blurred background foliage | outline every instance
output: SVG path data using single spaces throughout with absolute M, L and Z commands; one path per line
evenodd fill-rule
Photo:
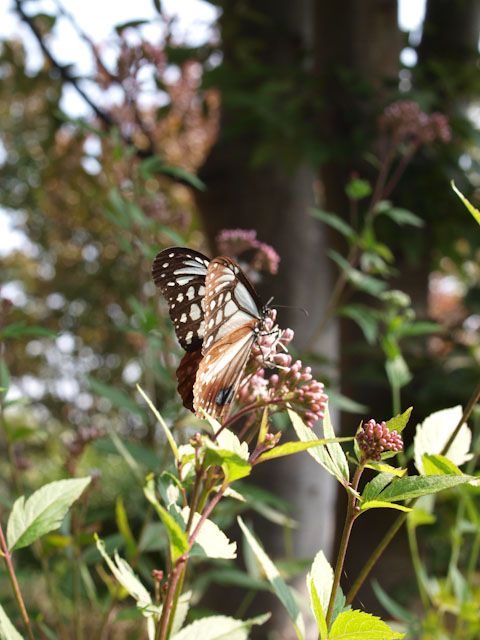
M 145 577 L 159 562 L 146 552 L 162 549 L 163 539 L 140 498 L 144 473 L 162 469 L 163 441 L 135 392 L 139 380 L 181 439 L 187 442 L 196 422 L 178 403 L 174 372 L 180 355 L 166 310 L 149 277 L 152 258 L 161 247 L 186 244 L 210 253 L 221 228 L 254 228 L 282 257 L 279 276 L 259 286 L 283 303 L 309 308 L 308 320 L 293 310 L 283 312 L 283 323 L 297 330 L 299 352 L 328 383 L 344 414 L 344 429 L 351 433 L 368 408 L 379 419 L 392 415 L 390 386 L 384 367 L 393 341 L 402 339 L 401 354 L 411 372 L 402 379 L 402 407 L 414 404 L 417 422 L 434 409 L 465 402 L 479 376 L 480 279 L 478 235 L 449 189 L 452 177 L 473 202 L 480 186 L 478 144 L 478 3 L 474 0 L 429 0 L 423 25 L 410 33 L 399 31 L 396 2 L 349 2 L 337 10 L 327 2 L 212 2 L 216 19 L 201 43 L 185 41 L 159 0 L 152 1 L 151 18 L 114 24 L 107 42 L 96 42 L 59 3 L 15 0 L 8 9 L 20 35 L 3 35 L 0 51 L 0 205 L 7 232 L 2 242 L 1 323 L 2 432 L 1 505 L 7 510 L 16 496 L 56 477 L 97 469 L 96 490 L 59 536 L 51 536 L 24 563 L 38 613 L 65 638 L 83 634 L 80 611 L 91 601 L 99 605 L 94 614 L 107 624 L 118 600 L 91 547 L 93 530 L 100 531 L 111 547 L 125 546 L 129 559 Z M 383 166 L 379 118 L 388 104 L 407 99 L 416 101 L 424 113 L 440 112 L 447 116 L 452 137 L 448 144 L 412 145 L 408 139 L 396 145 L 396 166 L 405 171 L 394 190 L 395 205 L 418 216 L 399 222 L 400 213 L 378 216 L 374 232 L 368 224 L 369 196 Z M 327 247 L 346 257 L 353 245 L 359 247 L 357 282 L 348 277 L 342 317 L 326 351 L 314 340 L 335 282 L 353 266 L 327 258 Z M 292 552 L 285 500 L 250 486 L 258 511 L 287 529 L 285 536 L 274 533 L 284 551 Z M 91 69 L 86 75 L 56 54 L 55 42 L 65 23 L 87 48 Z M 199 594 L 211 580 L 257 588 L 259 581 L 223 567 L 198 576 Z M 54 572 L 47 589 L 62 602 L 61 612 L 52 610 L 38 586 Z M 84 104 L 82 115 L 72 114 L 65 99 L 67 86 Z M 401 289 L 411 297 L 405 305 L 385 295 L 385 289 Z M 409 307 L 420 321 L 439 323 L 414 330 Z M 230 523 L 237 508 L 224 507 L 218 518 Z M 8 247 L 14 229 L 22 235 L 18 248 Z M 304 564 L 293 560 L 284 569 L 294 575 Z M 376 291 L 368 276 L 389 283 Z M 346 234 L 341 222 L 353 225 L 354 237 Z M 239 606 L 242 615 L 253 592 Z M 2 579 L 2 600 L 8 591 Z

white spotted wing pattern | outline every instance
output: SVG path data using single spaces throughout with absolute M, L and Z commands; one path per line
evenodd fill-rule
M 216 258 L 211 261 L 200 253 L 187 248 L 176 247 L 160 252 L 155 259 L 152 270 L 153 279 L 167 300 L 170 314 L 179 343 L 187 352 L 183 357 L 177 370 L 178 389 L 185 407 L 195 412 L 199 417 L 203 417 L 203 411 L 220 420 L 225 418 L 236 395 L 257 334 L 262 331 L 266 311 L 252 285 L 240 268 L 233 260 L 225 257 Z
M 155 283 L 160 289 L 168 303 L 170 316 L 174 325 L 177 337 L 182 347 L 188 352 L 195 351 L 201 347 L 204 333 L 204 319 L 203 302 L 205 294 L 205 279 L 209 263 L 209 259 L 199 252 L 187 248 L 175 247 L 161 252 L 155 258 L 152 269 L 152 275 Z

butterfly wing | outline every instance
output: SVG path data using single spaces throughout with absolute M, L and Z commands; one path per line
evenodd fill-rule
M 197 374 L 198 368 L 203 356 L 200 348 L 195 351 L 185 353 L 176 371 L 177 383 L 177 389 L 182 399 L 183 405 L 192 412 L 194 411 L 193 403 L 194 399 L 193 389 Z
M 153 279 L 168 302 L 170 316 L 174 325 L 177 337 L 182 347 L 189 352 L 195 351 L 201 348 L 204 334 L 204 320 L 203 301 L 205 293 L 205 280 L 210 260 L 202 254 L 189 248 L 174 247 L 162 251 L 157 255 L 153 263 L 152 272 Z
M 199 366 L 194 387 L 194 407 L 197 414 L 202 418 L 202 409 L 220 421 L 225 418 L 235 397 L 251 352 L 255 337 L 255 329 L 262 320 L 261 303 L 253 287 L 236 263 L 227 258 L 221 257 L 211 261 L 208 268 L 205 285 L 206 290 L 204 302 L 205 322 L 205 332 L 202 350 L 203 356 Z

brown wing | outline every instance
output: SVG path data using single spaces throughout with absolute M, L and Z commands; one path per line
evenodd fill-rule
M 254 332 L 262 317 L 259 299 L 253 287 L 236 263 L 226 257 L 219 257 L 211 261 L 208 268 L 205 284 L 206 289 L 204 301 L 205 329 L 202 351 L 203 357 L 200 363 L 194 388 L 194 407 L 197 414 L 202 417 L 202 409 L 217 419 L 224 420 L 235 397 L 250 355 L 255 336 Z
M 183 402 L 183 405 L 192 412 L 194 411 L 193 402 L 194 400 L 193 389 L 199 366 L 202 357 L 201 348 L 195 351 L 185 353 L 177 369 L 176 374 L 178 383 L 177 388 Z
M 257 321 L 252 318 L 249 322 L 229 333 L 214 343 L 212 347 L 207 350 L 200 362 L 193 391 L 194 399 L 193 403 L 196 414 L 200 417 L 204 417 L 202 409 L 210 415 L 221 422 L 226 418 L 235 397 L 247 363 L 250 357 L 255 335 L 254 330 Z
M 201 348 L 204 332 L 204 318 L 203 303 L 205 292 L 205 280 L 209 263 L 209 259 L 202 254 L 189 248 L 175 247 L 161 251 L 153 262 L 152 273 L 153 279 L 168 302 L 170 316 L 174 325 L 177 337 L 182 347 L 187 351 L 192 352 Z

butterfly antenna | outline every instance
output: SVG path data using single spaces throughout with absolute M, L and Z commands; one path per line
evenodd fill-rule
M 277 305 L 279 304 L 275 305 L 275 308 L 282 308 L 289 309 L 298 310 L 304 313 L 305 317 L 308 317 L 309 315 L 308 311 L 305 308 L 297 306 L 285 305 Z M 272 298 L 269 302 L 274 299 Z

